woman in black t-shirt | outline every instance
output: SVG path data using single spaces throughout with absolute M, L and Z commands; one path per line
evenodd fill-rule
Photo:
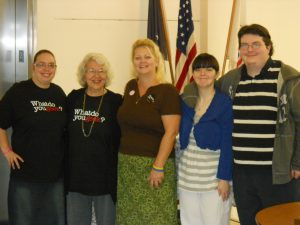
M 92 209 L 94 209 L 97 224 L 110 225 L 115 225 L 115 208 L 117 177 L 117 152 L 119 144 L 120 132 L 116 118 L 116 114 L 122 100 L 121 95 L 115 93 L 105 88 L 110 84 L 112 77 L 112 72 L 108 61 L 102 54 L 96 53 L 89 53 L 84 58 L 80 64 L 77 73 L 79 82 L 82 88 L 77 90 L 73 90 L 67 97 L 68 113 L 68 136 L 69 142 L 68 161 L 69 163 L 68 170 L 67 216 L 69 225 L 90 225 L 92 217 Z
M 64 192 L 62 176 L 63 166 L 64 145 L 63 140 L 66 122 L 65 103 L 65 95 L 62 89 L 51 82 L 55 75 L 56 69 L 56 62 L 53 53 L 48 50 L 41 50 L 36 53 L 32 67 L 32 79 L 14 84 L 5 94 L 0 103 L 0 143 L 1 149 L 11 168 L 9 185 L 8 202 L 9 224 L 14 225 L 35 224 L 64 225 L 65 221 L 64 198 Z M 13 131 L 10 145 L 6 131 L 11 126 Z

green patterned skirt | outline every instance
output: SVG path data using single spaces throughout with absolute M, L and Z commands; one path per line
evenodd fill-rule
M 177 214 L 177 206 L 175 164 L 175 159 L 168 159 L 168 160 L 165 166 L 165 178 L 163 184 L 157 189 L 153 189 L 149 186 L 148 179 L 152 166 L 154 158 L 128 155 L 119 153 L 118 176 L 117 203 L 117 225 L 178 225 Z

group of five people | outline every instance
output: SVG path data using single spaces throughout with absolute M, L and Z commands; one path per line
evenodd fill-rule
M 61 88 L 52 83 L 57 68 L 54 54 L 48 50 L 40 50 L 34 57 L 31 79 L 14 84 L 0 100 L 0 147 L 11 168 L 8 197 L 9 222 L 13 225 L 64 225 L 91 225 L 93 210 L 97 224 L 114 225 L 178 225 L 177 209 L 179 200 L 181 225 L 228 225 L 233 196 L 235 200 L 241 225 L 255 225 L 255 214 L 262 208 L 285 202 L 300 201 L 300 74 L 296 70 L 280 61 L 272 60 L 273 44 L 268 30 L 259 24 L 243 26 L 238 33 L 240 55 L 245 63 L 240 67 L 229 72 L 218 80 L 219 66 L 215 57 L 205 52 L 197 56 L 192 65 L 193 81 L 187 85 L 181 95 L 164 78 L 164 61 L 157 45 L 149 39 L 140 39 L 133 44 L 131 53 L 132 69 L 132 79 L 126 85 L 123 97 L 107 89 L 113 77 L 112 69 L 107 59 L 100 53 L 88 53 L 79 65 L 77 75 L 81 89 L 75 90 L 66 96 Z M 10 144 L 6 131 L 10 126 L 13 130 Z

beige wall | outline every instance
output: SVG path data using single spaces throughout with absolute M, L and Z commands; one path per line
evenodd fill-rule
M 147 27 L 148 0 L 40 0 L 36 0 L 37 12 L 36 49 L 47 48 L 53 51 L 57 57 L 58 69 L 54 82 L 62 86 L 66 93 L 75 88 L 79 88 L 75 75 L 77 66 L 84 55 L 92 50 L 104 53 L 111 63 L 115 73 L 115 77 L 110 89 L 122 93 L 125 84 L 130 77 L 129 73 L 130 63 L 129 57 L 131 45 L 136 39 L 146 37 Z M 300 21 L 300 0 L 245 0 L 246 8 L 245 19 L 247 23 L 259 23 L 266 26 L 271 33 L 275 49 L 274 59 L 280 59 L 300 70 L 299 54 L 300 50 L 300 33 L 298 29 Z M 215 55 L 222 65 L 223 61 L 231 10 L 232 0 L 192 0 L 195 33 L 199 51 L 207 51 Z M 176 44 L 177 22 L 179 0 L 164 0 L 165 9 L 167 17 L 172 55 L 172 62 L 174 67 L 174 60 Z
M 264 25 L 270 32 L 274 45 L 275 52 L 273 58 L 281 60 L 300 70 L 300 62 L 299 58 L 300 46 L 300 32 L 299 28 L 300 22 L 300 15 L 299 11 L 300 7 L 300 0 L 245 0 L 245 20 L 247 24 L 254 23 L 258 23 Z M 228 30 L 232 3 L 232 0 L 208 0 L 208 51 L 216 56 L 221 64 L 223 63 Z
M 74 89 L 79 88 L 75 75 L 78 64 L 85 54 L 91 51 L 100 52 L 107 56 L 113 68 L 115 76 L 111 86 L 109 88 L 117 92 L 122 93 L 126 83 L 130 78 L 130 51 L 132 43 L 139 38 L 145 38 L 147 34 L 148 0 L 50 0 L 37 0 L 37 36 L 36 49 L 47 48 L 52 50 L 56 55 L 58 67 L 57 73 L 54 82 L 62 86 L 67 93 Z M 177 25 L 177 18 L 179 1 L 171 0 L 164 0 L 168 22 L 168 26 L 173 57 L 175 56 L 175 52 Z M 193 0 L 193 8 L 197 37 L 199 38 L 199 13 L 200 3 L 198 0 Z M 170 74 L 167 76 L 170 81 Z M 174 65 L 174 57 L 172 61 Z

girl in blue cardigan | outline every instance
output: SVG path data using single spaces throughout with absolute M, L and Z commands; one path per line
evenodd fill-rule
M 229 219 L 231 204 L 230 183 L 232 175 L 232 128 L 233 124 L 232 107 L 232 103 L 230 98 L 216 89 L 214 84 L 219 72 L 219 66 L 217 61 L 214 56 L 206 53 L 197 56 L 192 64 L 193 76 L 194 81 L 190 84 L 186 86 L 182 95 L 182 116 L 179 139 L 180 152 L 178 172 L 178 183 L 180 206 L 181 225 L 222 225 L 229 224 Z

